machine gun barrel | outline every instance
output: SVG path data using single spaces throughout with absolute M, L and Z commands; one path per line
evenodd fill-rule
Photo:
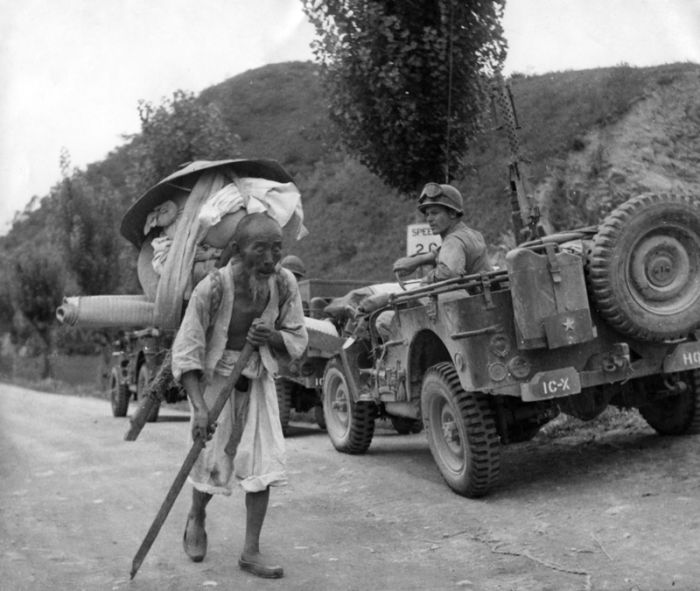
M 502 121 L 508 140 L 511 159 L 509 166 L 509 179 L 512 220 L 515 237 L 518 244 L 538 237 L 542 232 L 539 223 L 539 209 L 534 205 L 526 184 L 524 160 L 521 153 L 521 148 L 518 133 L 519 126 L 511 89 L 499 75 L 496 84 L 494 100 L 497 113 Z

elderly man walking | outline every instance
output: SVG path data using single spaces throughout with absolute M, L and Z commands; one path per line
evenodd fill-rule
M 236 480 L 245 492 L 247 513 L 244 544 L 239 563 L 241 569 L 266 578 L 283 577 L 283 567 L 274 564 L 260 552 L 260 535 L 269 500 L 269 487 L 286 484 L 284 440 L 280 423 L 274 379 L 279 356 L 297 358 L 303 354 L 308 340 L 298 288 L 293 274 L 277 265 L 281 258 L 282 232 L 278 223 L 262 212 L 246 216 L 239 222 L 232 240 L 232 251 L 235 255 L 227 265 L 206 277 L 194 289 L 172 349 L 172 366 L 174 378 L 182 383 L 191 404 L 191 437 L 209 440 L 188 477 L 193 486 L 192 501 L 183 538 L 184 551 L 195 563 L 204 560 L 208 542 L 205 527 L 206 507 L 214 494 L 230 495 Z M 208 426 L 208 411 L 247 341 L 257 348 L 223 411 L 213 433 Z

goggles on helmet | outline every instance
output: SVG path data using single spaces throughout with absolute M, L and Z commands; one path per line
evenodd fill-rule
M 418 200 L 418 209 L 424 213 L 426 208 L 431 205 L 438 205 L 452 210 L 456 212 L 458 216 L 463 216 L 463 203 L 461 195 L 458 190 L 450 185 L 440 185 L 439 183 L 429 182 L 424 187 Z
M 421 194 L 418 201 L 419 204 L 423 204 L 427 199 L 433 200 L 444 194 L 441 186 L 438 183 L 430 182 L 425 185 Z

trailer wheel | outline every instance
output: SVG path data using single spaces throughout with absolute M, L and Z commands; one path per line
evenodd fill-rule
M 649 425 L 662 435 L 700 434 L 700 369 L 679 373 L 679 378 L 688 386 L 685 391 L 654 401 L 639 408 L 639 412 Z
M 328 363 L 324 372 L 323 385 L 323 408 L 327 432 L 335 449 L 342 453 L 355 454 L 363 454 L 369 447 L 373 437 L 377 412 L 376 405 L 372 402 L 354 402 L 342 365 L 338 359 L 332 359 Z
M 684 337 L 700 324 L 700 207 L 697 201 L 686 195 L 663 195 L 644 195 L 631 199 L 613 211 L 603 222 L 594 238 L 588 266 L 592 296 L 602 316 L 617 330 L 626 335 L 644 340 L 655 341 Z
M 421 393 L 422 415 L 431 453 L 443 477 L 451 489 L 463 496 L 475 498 L 485 495 L 498 481 L 500 469 L 500 444 L 493 412 L 485 395 L 474 392 L 467 392 L 462 389 L 458 375 L 450 362 L 442 362 L 431 367 L 424 376 Z
M 293 392 L 295 388 L 295 383 L 280 377 L 275 380 L 275 382 L 279 412 L 279 416 L 283 434 L 286 436 L 288 433 L 289 422 L 291 414 Z
M 120 376 L 117 368 L 112 368 L 110 375 L 110 399 L 112 411 L 114 417 L 124 417 L 127 415 L 130 393 L 127 385 L 120 382 Z
M 145 362 L 144 361 L 139 368 L 137 379 L 137 397 L 139 404 L 143 404 L 143 399 L 147 396 L 147 392 L 150 381 L 150 372 Z M 147 417 L 147 422 L 156 422 L 159 416 L 160 402 L 155 402 Z
M 405 417 L 391 416 L 390 419 L 392 425 L 398 434 L 403 435 L 419 433 L 423 430 L 423 426 L 422 421 Z

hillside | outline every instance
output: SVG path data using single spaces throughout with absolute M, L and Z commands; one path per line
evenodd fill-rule
M 515 78 L 511 83 L 521 125 L 521 140 L 528 165 L 530 188 L 556 230 L 597 223 L 606 212 L 631 196 L 647 191 L 686 191 L 700 195 L 700 107 L 697 102 L 700 85 L 700 65 L 678 64 L 643 69 L 620 67 Z M 417 220 L 414 200 L 403 200 L 356 162 L 325 156 L 311 173 L 296 176 L 304 198 L 310 235 L 292 249 L 306 260 L 314 277 L 355 277 L 377 280 L 389 280 L 392 260 L 405 253 L 405 225 Z M 466 156 L 469 170 L 465 178 L 455 182 L 465 195 L 468 221 L 485 234 L 494 254 L 511 245 L 507 191 L 508 154 L 504 139 L 491 124 Z
M 271 65 L 248 71 L 203 91 L 200 95 L 201 102 L 218 104 L 230 128 L 240 138 L 245 157 L 265 157 L 277 159 L 294 175 L 312 170 L 315 164 L 326 156 L 337 139 L 328 121 L 317 67 L 309 62 L 291 62 Z
M 512 78 L 512 87 L 521 126 L 521 139 L 528 166 L 530 186 L 554 227 L 560 229 L 598 222 L 601 215 L 626 198 L 643 191 L 683 190 L 699 194 L 700 114 L 700 65 L 675 64 L 650 68 L 632 68 L 628 66 Z M 240 151 L 230 156 L 275 158 L 294 176 L 302 193 L 309 236 L 289 248 L 305 260 L 312 277 L 364 279 L 370 281 L 390 279 L 391 262 L 405 251 L 405 224 L 416 221 L 415 195 L 401 197 L 341 150 L 327 115 L 318 68 L 308 61 L 270 65 L 241 74 L 203 91 L 198 100 L 218 105 L 228 126 L 240 139 Z M 485 121 L 484 134 L 465 155 L 468 174 L 455 182 L 465 196 L 468 222 L 484 233 L 494 254 L 511 244 L 507 190 L 508 152 L 494 121 Z M 128 147 L 118 147 L 104 160 L 88 166 L 86 179 L 108 179 L 123 211 L 139 196 L 128 192 L 123 173 L 128 164 Z M 0 243 L 8 253 L 46 232 L 51 219 L 51 200 L 44 198 L 37 213 L 27 214 Z M 136 260 L 132 247 L 123 240 L 123 260 Z
M 562 224 L 569 220 L 583 224 L 596 223 L 601 204 L 616 205 L 635 195 L 646 192 L 681 192 L 700 195 L 700 103 L 696 100 L 700 92 L 700 68 L 679 66 L 650 69 L 648 73 L 656 83 L 645 85 L 643 93 L 626 114 L 619 120 L 605 126 L 594 127 L 585 134 L 581 149 L 569 152 L 558 168 L 544 179 L 537 188 L 540 199 L 545 206 L 552 208 L 555 222 Z

